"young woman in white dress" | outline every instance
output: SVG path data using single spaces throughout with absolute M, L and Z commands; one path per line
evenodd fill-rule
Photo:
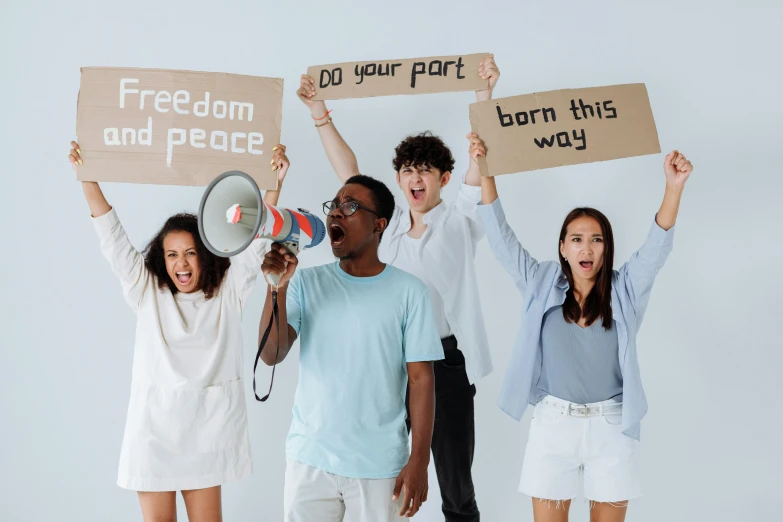
M 201 241 L 195 214 L 174 214 L 141 253 L 134 248 L 119 220 L 118 212 L 107 202 L 97 182 L 82 182 L 101 250 L 121 284 L 125 299 L 137 316 L 131 390 L 118 473 L 118 486 L 138 492 L 144 522 L 176 522 L 176 492 L 181 490 L 190 522 L 221 522 L 221 484 L 251 475 L 252 465 L 247 426 L 243 370 L 241 319 L 243 307 L 259 275 L 267 240 L 257 238 L 245 251 L 229 259 L 213 255 Z M 290 165 L 283 145 L 276 146 L 272 167 L 283 181 Z M 75 171 L 83 161 L 78 143 L 71 142 L 69 160 Z M 280 191 L 267 191 L 264 202 L 276 206 Z

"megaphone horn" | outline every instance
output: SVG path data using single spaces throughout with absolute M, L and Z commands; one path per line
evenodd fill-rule
M 256 183 L 249 175 L 240 171 L 228 171 L 216 177 L 208 186 L 201 199 L 198 216 L 199 233 L 207 249 L 217 256 L 230 257 L 239 253 L 249 246 L 256 236 L 261 225 L 263 216 L 263 199 Z
M 316 246 L 322 242 L 325 236 L 325 227 L 323 221 L 306 210 L 299 209 L 295 211 L 265 204 L 255 181 L 248 174 L 238 171 L 228 171 L 218 176 L 210 183 L 202 197 L 198 215 L 199 234 L 208 250 L 214 254 L 223 257 L 231 257 L 241 252 L 250 245 L 255 238 L 264 237 L 272 241 L 280 243 L 292 254 L 298 255 L 299 251 Z M 269 274 L 267 280 L 276 287 L 280 279 L 279 274 Z

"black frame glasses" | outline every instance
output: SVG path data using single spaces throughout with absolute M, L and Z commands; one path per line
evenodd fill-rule
M 369 212 L 378 217 L 380 217 L 380 215 L 374 211 L 352 200 L 348 200 L 338 204 L 338 203 L 333 200 L 331 201 L 323 202 L 323 208 L 324 214 L 328 216 L 331 211 L 339 207 L 343 215 L 347 217 L 352 215 L 359 209 Z

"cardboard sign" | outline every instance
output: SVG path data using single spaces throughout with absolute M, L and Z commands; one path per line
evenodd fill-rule
M 483 177 L 651 154 L 660 153 L 660 144 L 645 84 L 628 84 L 602 87 L 551 91 L 492 100 L 470 104 L 470 120 L 472 129 L 487 145 L 487 156 L 478 160 Z
M 481 78 L 478 71 L 481 60 L 488 53 L 455 56 L 345 63 L 309 67 L 307 73 L 315 82 L 316 93 L 312 100 L 327 100 L 409 94 L 424 94 L 446 92 L 483 90 L 488 88 L 490 82 Z
M 77 111 L 76 135 L 84 162 L 77 168 L 79 180 L 178 185 L 206 185 L 222 172 L 239 169 L 251 176 L 262 190 L 277 189 L 277 173 L 271 170 L 272 148 L 279 142 L 281 129 L 283 80 L 221 73 L 100 67 L 82 69 Z

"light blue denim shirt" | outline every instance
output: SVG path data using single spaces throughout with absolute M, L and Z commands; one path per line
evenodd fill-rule
M 507 223 L 499 197 L 490 205 L 478 205 L 478 214 L 482 219 L 490 246 L 496 258 L 512 278 L 523 297 L 522 322 L 503 384 L 498 406 L 518 422 L 529 404 L 535 404 L 536 388 L 541 373 L 542 357 L 540 342 L 541 327 L 544 315 L 550 308 L 563 304 L 569 287 L 567 279 L 559 263 L 552 261 L 539 263 L 524 249 Z M 619 347 L 618 355 L 623 377 L 622 428 L 624 435 L 640 440 L 640 422 L 645 415 L 648 407 L 641 380 L 636 347 L 636 336 L 643 319 L 656 275 L 663 266 L 673 246 L 674 227 L 665 232 L 654 220 L 645 243 L 620 269 L 614 271 L 611 294 L 613 317 L 613 328 L 617 328 Z

